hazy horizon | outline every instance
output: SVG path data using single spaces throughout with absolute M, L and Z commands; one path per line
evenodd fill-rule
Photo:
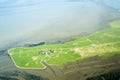
M 102 21 L 107 12 L 105 9 L 101 4 L 117 9 L 119 9 L 120 5 L 119 7 L 118 2 L 120 2 L 120 0 L 115 1 L 117 2 L 106 0 L 101 0 L 103 1 L 95 0 L 83 0 L 85 1 L 77 0 L 43 0 L 18 0 L 0 0 L 0 38 L 0 45 L 4 45 L 10 42 L 12 42 L 18 40 L 27 39 L 28 37 L 28 40 L 42 40 L 63 37 L 80 34 L 82 32 L 90 32 L 99 29 L 99 27 L 97 27 Z M 106 2 L 110 1 L 109 2 L 109 3 Z M 110 5 L 113 4 L 113 6 Z

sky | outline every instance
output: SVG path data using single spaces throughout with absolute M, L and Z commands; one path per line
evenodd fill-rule
M 98 1 L 99 3 L 103 3 L 109 6 L 113 5 L 112 7 L 119 9 L 119 5 L 114 0 L 109 1 L 109 0 L 66 0 L 0 0 L 0 44 L 7 43 L 8 43 L 11 41 L 27 38 L 29 37 L 29 38 L 41 40 L 42 39 L 47 39 L 55 37 L 56 38 L 64 36 L 75 35 L 79 34 L 82 32 L 92 31 L 93 28 L 95 28 L 95 26 L 101 22 L 101 19 L 105 12 L 105 10 L 99 5 L 94 2 L 94 1 Z M 115 0 L 119 2 L 120 0 Z

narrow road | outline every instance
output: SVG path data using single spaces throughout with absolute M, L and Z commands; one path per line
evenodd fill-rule
M 43 60 L 43 61 L 40 62 L 45 66 L 46 66 L 46 68 L 50 69 L 54 75 L 55 79 L 57 80 L 57 76 L 55 71 L 51 66 L 46 63 L 47 62 Z

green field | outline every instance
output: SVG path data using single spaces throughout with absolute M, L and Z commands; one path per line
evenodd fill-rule
M 109 25 L 112 27 L 97 31 L 94 33 L 88 36 L 83 37 L 73 41 L 65 43 L 66 44 L 52 44 L 40 46 L 30 48 L 22 47 L 11 49 L 10 48 L 9 53 L 11 57 L 16 65 L 17 66 L 21 68 L 42 68 L 45 66 L 41 64 L 41 61 L 45 61 L 49 64 L 55 65 L 61 67 L 62 67 L 66 64 L 70 62 L 74 62 L 74 61 L 94 56 L 99 56 L 104 59 L 106 59 L 116 54 L 120 54 L 120 21 L 114 21 L 109 23 Z

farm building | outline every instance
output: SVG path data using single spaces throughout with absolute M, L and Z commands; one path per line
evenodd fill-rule
M 54 50 L 43 50 L 39 51 L 39 54 L 50 54 L 54 53 Z

